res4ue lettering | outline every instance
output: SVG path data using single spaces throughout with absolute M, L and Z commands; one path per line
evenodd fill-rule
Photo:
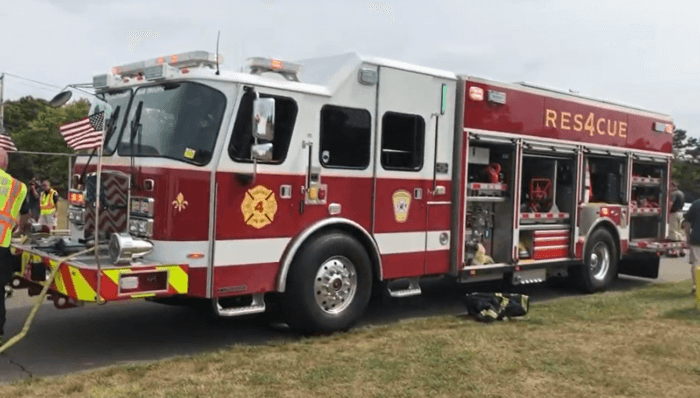
M 545 127 L 550 127 L 562 130 L 588 133 L 590 136 L 599 135 L 606 135 L 614 137 L 627 138 L 627 122 L 596 117 L 592 112 L 587 115 L 581 114 L 573 114 L 569 112 L 559 112 L 555 110 L 546 109 L 545 120 Z

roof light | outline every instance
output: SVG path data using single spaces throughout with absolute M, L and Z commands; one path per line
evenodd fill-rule
M 271 72 L 278 73 L 285 77 L 287 80 L 300 82 L 299 75 L 302 69 L 301 65 L 289 62 L 284 62 L 279 60 L 260 57 L 253 58 L 249 58 L 246 62 L 246 64 L 250 69 L 250 74 L 257 75 L 267 72 Z
M 215 68 L 217 61 L 217 54 L 202 51 L 193 51 L 169 56 L 170 61 L 169 65 L 176 68 L 181 68 L 206 67 Z M 166 57 L 159 57 L 152 59 L 114 67 L 112 70 L 112 75 L 119 75 L 121 78 L 135 76 L 140 73 L 146 75 L 145 70 L 151 67 L 155 67 L 166 64 L 165 61 Z M 219 56 L 219 65 L 223 63 L 223 57 Z
M 270 63 L 272 69 L 280 70 L 284 68 L 284 66 L 283 62 L 278 60 L 272 59 Z

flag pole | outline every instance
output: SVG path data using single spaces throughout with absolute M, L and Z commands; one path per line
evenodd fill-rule
M 99 253 L 100 226 L 99 217 L 101 189 L 102 155 L 103 143 L 104 139 L 98 146 L 97 159 L 96 192 L 95 224 L 94 241 L 94 253 L 97 266 L 97 278 L 96 301 L 98 304 L 101 300 L 101 286 L 102 274 Z

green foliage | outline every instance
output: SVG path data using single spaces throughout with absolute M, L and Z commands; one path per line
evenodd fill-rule
M 686 201 L 700 198 L 700 139 L 693 137 L 688 137 L 686 130 L 678 129 L 674 131 L 673 146 L 674 160 L 672 166 L 672 178 L 677 182 L 679 189 L 686 193 Z
M 51 107 L 46 100 L 29 97 L 24 97 L 17 101 L 7 102 L 5 108 L 5 126 L 19 151 L 24 151 L 58 153 L 75 153 L 72 149 L 67 146 L 58 129 L 60 125 L 87 116 L 89 104 L 86 100 L 75 101 L 58 108 Z M 10 174 L 24 182 L 28 182 L 34 175 L 40 178 L 48 178 L 64 198 L 66 194 L 68 171 L 68 158 L 64 156 L 16 154 L 11 154 L 8 170 Z

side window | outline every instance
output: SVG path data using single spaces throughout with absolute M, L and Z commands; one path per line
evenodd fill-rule
M 286 158 L 294 127 L 298 111 L 298 107 L 296 103 L 293 99 L 287 97 L 273 96 L 260 93 L 261 98 L 275 98 L 275 134 L 273 142 L 273 160 L 269 163 L 282 163 Z M 242 98 L 234 126 L 231 141 L 229 148 L 229 154 L 232 159 L 241 162 L 252 162 L 251 157 L 251 147 L 255 142 L 252 132 L 252 119 L 254 94 L 250 92 L 246 92 Z M 264 143 L 261 139 L 257 143 Z
M 321 164 L 326 167 L 333 168 L 345 168 L 364 169 L 369 166 L 370 160 L 371 126 L 371 115 L 367 110 L 337 107 L 337 106 L 326 105 L 321 110 L 320 152 Z
M 424 152 L 425 122 L 421 116 L 388 112 L 384 114 L 382 122 L 381 159 L 382 166 L 386 169 L 416 171 L 420 170 L 423 165 Z

